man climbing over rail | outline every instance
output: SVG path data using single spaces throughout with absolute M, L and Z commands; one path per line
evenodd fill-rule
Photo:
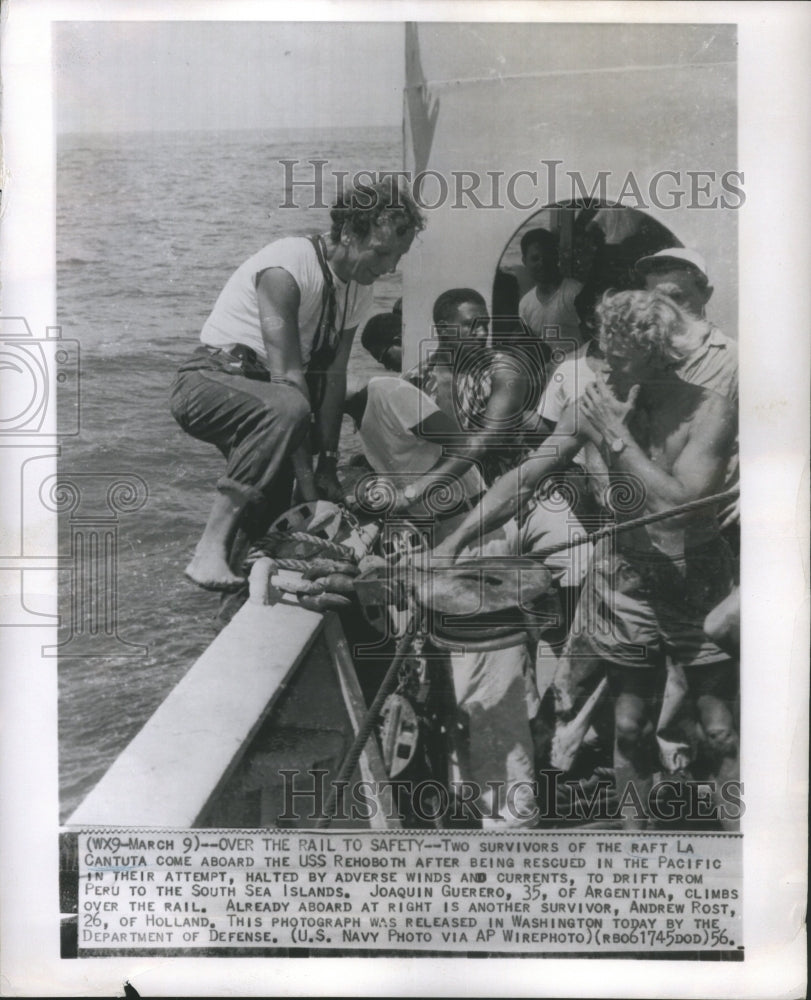
M 616 784 L 621 804 L 634 799 L 626 825 L 644 828 L 653 769 L 649 752 L 655 709 L 668 680 L 685 681 L 694 697 L 711 759 L 712 777 L 719 782 L 737 777 L 738 743 L 732 708 L 737 674 L 735 662 L 706 636 L 702 628 L 707 614 L 732 588 L 731 554 L 720 536 L 714 506 L 691 507 L 675 516 L 601 540 L 595 549 L 566 649 L 567 666 L 586 675 L 604 667 L 614 699 Z M 619 521 L 688 505 L 719 492 L 734 444 L 736 423 L 734 406 L 720 395 L 682 380 L 674 371 L 684 356 L 675 348 L 691 319 L 662 292 L 632 291 L 606 296 L 598 308 L 600 343 L 610 374 L 597 377 L 560 417 L 553 439 L 556 449 L 531 458 L 496 482 L 473 512 L 433 551 L 435 559 L 453 557 L 482 535 L 526 510 L 551 471 L 568 462 L 587 441 L 600 450 L 616 490 L 627 493 L 617 511 Z M 660 745 L 668 771 L 676 771 L 689 763 L 688 749 L 680 734 L 659 728 Z
M 237 590 L 244 582 L 228 561 L 237 526 L 251 527 L 254 536 L 289 504 L 294 469 L 301 500 L 340 499 L 342 492 L 336 477 L 339 437 L 346 386 L 346 369 L 355 330 L 372 311 L 372 284 L 380 277 L 393 271 L 425 221 L 407 190 L 390 176 L 377 184 L 357 187 L 342 195 L 332 209 L 330 233 L 311 237 L 289 237 L 269 244 L 239 267 L 226 284 L 201 332 L 202 345 L 180 369 L 172 387 L 171 408 L 175 419 L 188 434 L 217 446 L 227 460 L 203 534 L 185 573 L 194 583 L 211 590 Z M 319 453 L 317 469 L 312 469 L 312 451 Z

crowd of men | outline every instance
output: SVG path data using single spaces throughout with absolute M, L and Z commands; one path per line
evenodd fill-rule
M 554 765 L 554 733 L 576 717 L 585 738 L 609 732 L 621 819 L 630 828 L 649 824 L 654 778 L 703 777 L 720 807 L 725 784 L 737 780 L 736 555 L 724 535 L 736 539 L 738 502 L 702 503 L 710 496 L 733 493 L 737 480 L 737 347 L 705 315 L 713 291 L 703 257 L 696 250 L 670 246 L 636 260 L 633 286 L 596 295 L 588 283 L 562 274 L 559 237 L 552 229 L 530 229 L 521 240 L 522 263 L 533 284 L 520 299 L 516 316 L 492 318 L 480 292 L 460 286 L 438 296 L 433 311 L 435 346 L 416 368 L 402 374 L 401 315 L 370 318 L 370 284 L 393 269 L 424 222 L 416 205 L 389 181 L 361 200 L 352 191 L 333 210 L 329 238 L 278 240 L 245 263 L 227 285 L 202 333 L 203 346 L 177 376 L 172 409 L 183 429 L 218 446 L 229 462 L 188 576 L 199 585 L 225 591 L 243 583 L 228 557 L 238 526 L 265 525 L 295 478 L 300 499 L 337 498 L 343 491 L 336 474 L 340 414 L 345 407 L 359 427 L 365 461 L 394 487 L 393 514 L 426 513 L 435 484 L 451 482 L 462 500 L 454 515 L 437 523 L 432 561 L 447 567 L 481 556 L 524 556 L 539 553 L 561 598 L 557 635 L 544 644 L 533 631 L 499 648 L 471 646 L 451 655 L 455 704 L 467 736 L 453 757 L 454 776 L 472 783 L 485 825 L 532 826 L 538 822 L 537 768 Z M 373 378 L 361 393 L 346 401 L 346 366 L 355 329 L 362 329 L 364 346 L 392 373 Z M 649 515 L 663 515 L 626 531 L 623 525 Z M 595 545 L 587 537 L 611 523 L 621 530 L 600 531 Z M 717 820 L 730 828 L 736 821 L 720 810 Z

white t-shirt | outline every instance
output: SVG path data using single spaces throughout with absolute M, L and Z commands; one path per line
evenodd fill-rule
M 367 403 L 360 429 L 363 454 L 374 470 L 382 474 L 411 474 L 417 476 L 431 469 L 442 457 L 443 447 L 440 443 L 429 441 L 414 433 L 414 428 L 441 409 L 431 397 L 400 376 L 380 376 L 371 379 L 368 385 Z M 472 467 L 460 477 L 467 496 L 477 496 L 484 488 L 484 483 L 476 467 Z
M 565 360 L 555 369 L 544 391 L 538 406 L 538 416 L 554 424 L 558 423 L 563 412 L 570 403 L 579 398 L 589 384 L 595 381 L 596 373 L 588 363 L 587 357 L 590 344 L 586 344 Z
M 399 376 L 380 376 L 371 379 L 368 385 L 367 403 L 360 429 L 363 452 L 368 462 L 377 473 L 422 473 L 433 467 L 442 455 L 442 445 L 419 437 L 411 430 L 440 409 L 429 396 Z
M 562 362 L 553 373 L 544 391 L 538 406 L 538 415 L 547 421 L 556 425 L 565 409 L 580 397 L 587 387 L 596 380 L 597 374 L 588 363 L 587 357 L 590 344 L 585 344 L 572 355 Z M 597 448 L 590 442 L 586 443 L 572 460 L 594 473 L 601 474 L 606 472 L 605 463 Z
M 583 343 L 578 315 L 573 302 L 583 287 L 581 282 L 571 278 L 564 278 L 558 288 L 548 298 L 540 299 L 536 288 L 530 289 L 521 299 L 519 305 L 519 316 L 534 335 L 543 341 L 553 345 L 555 340 L 574 341 L 578 346 Z M 565 344 L 560 344 L 565 353 L 571 353 L 574 348 Z
M 228 280 L 201 332 L 201 342 L 214 347 L 227 347 L 238 343 L 252 348 L 263 361 L 268 361 L 260 325 L 257 285 L 262 272 L 271 267 L 281 267 L 293 277 L 301 291 L 298 318 L 302 362 L 306 366 L 309 361 L 322 308 L 324 280 L 314 246 L 307 237 L 288 237 L 271 243 L 244 262 Z M 344 283 L 333 273 L 336 302 L 336 324 L 344 319 L 343 330 L 365 324 L 373 310 L 373 288 L 353 282 Z
M 676 374 L 683 380 L 711 390 L 729 399 L 736 405 L 738 401 L 738 344 L 710 323 L 704 339 L 699 345 L 676 370 Z

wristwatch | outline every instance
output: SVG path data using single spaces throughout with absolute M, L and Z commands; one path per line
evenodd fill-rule
M 609 444 L 609 448 L 612 453 L 618 455 L 622 453 L 625 448 L 627 443 L 623 437 L 616 437 L 611 440 Z

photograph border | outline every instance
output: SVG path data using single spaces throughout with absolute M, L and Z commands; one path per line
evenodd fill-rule
M 745 961 L 741 963 L 677 963 L 664 982 L 662 962 L 580 959 L 507 959 L 476 963 L 474 981 L 465 959 L 322 959 L 308 964 L 294 959 L 110 957 L 64 961 L 59 959 L 57 700 L 56 660 L 40 652 L 56 643 L 56 627 L 0 628 L 0 703 L 3 707 L 0 836 L 2 987 L 4 995 L 111 995 L 129 981 L 144 995 L 444 995 L 649 996 L 653 976 L 658 997 L 786 998 L 804 995 L 805 959 L 804 915 L 807 879 L 808 623 L 808 431 L 811 301 L 807 277 L 811 263 L 807 174 L 811 110 L 806 67 L 811 35 L 811 8 L 795 3 L 393 3 L 383 6 L 363 2 L 299 4 L 295 20 L 623 21 L 737 23 L 739 51 L 739 164 L 745 175 L 746 201 L 739 213 L 740 274 L 742 565 L 742 759 L 746 808 L 743 827 Z M 23 317 L 37 338 L 56 327 L 55 266 L 56 148 L 50 32 L 52 21 L 100 19 L 100 7 L 81 0 L 14 0 L 4 5 L 2 42 L 3 132 L 2 317 Z M 289 20 L 290 6 L 240 0 L 185 3 L 123 0 L 103 6 L 104 20 Z M 55 475 L 60 432 L 51 411 L 35 443 L 0 442 L 4 474 L 19 492 L 3 501 L 4 529 L 19 532 L 21 512 L 35 508 L 19 470 L 22 454 Z M 33 564 L 2 557 L 7 582 L 37 569 L 37 613 L 57 616 L 56 513 L 24 526 L 37 541 Z

